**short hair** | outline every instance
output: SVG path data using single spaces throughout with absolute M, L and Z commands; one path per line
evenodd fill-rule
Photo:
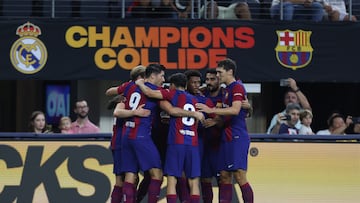
M 174 84 L 176 88 L 177 87 L 180 87 L 185 88 L 187 83 L 187 78 L 185 74 L 183 73 L 176 73 L 172 75 L 169 78 L 169 80 L 170 84 Z
M 311 116 L 309 117 L 313 118 L 313 115 L 311 111 L 307 109 L 305 109 L 301 111 L 300 116 L 300 120 L 302 120 L 308 116 Z
M 338 113 L 333 113 L 329 118 L 327 121 L 328 127 L 334 126 L 333 125 L 335 118 L 340 118 L 344 120 L 345 122 L 344 116 L 342 114 Z
M 235 61 L 231 60 L 233 59 L 227 58 L 225 59 L 224 59 L 218 62 L 218 67 L 223 67 L 226 71 L 231 70 L 233 71 L 233 75 L 234 77 L 237 70 L 237 67 Z
M 212 68 L 210 68 L 206 70 L 206 74 L 212 74 L 217 75 L 217 73 L 216 69 Z
M 293 110 L 299 110 L 300 112 L 301 109 L 300 105 L 296 103 L 289 103 L 286 107 L 286 113 L 288 113 Z
M 191 77 L 200 77 L 200 79 L 202 75 L 201 74 L 198 70 L 189 70 L 183 73 L 186 75 L 188 81 Z
M 72 122 L 71 118 L 67 116 L 62 116 L 64 117 L 61 117 L 59 124 L 59 125 L 63 124 L 61 123 L 67 120 L 71 123 Z
M 130 79 L 134 81 L 140 76 L 143 77 L 145 77 L 145 73 L 146 67 L 141 65 L 135 67 L 131 70 L 130 75 Z
M 116 105 L 120 102 L 124 101 L 124 96 L 122 95 L 117 95 L 115 96 L 111 99 L 108 101 L 107 109 L 110 110 L 115 109 Z
M 160 64 L 150 64 L 146 67 L 145 76 L 147 78 L 149 78 L 151 74 L 156 73 L 154 74 L 159 74 L 162 72 L 160 71 L 165 71 L 165 66 L 164 66 Z

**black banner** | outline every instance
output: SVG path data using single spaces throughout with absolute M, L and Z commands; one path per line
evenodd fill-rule
M 128 70 L 140 64 L 161 63 L 168 68 L 167 74 L 192 69 L 204 71 L 208 68 L 215 68 L 217 61 L 226 57 L 232 58 L 237 62 L 238 68 L 237 76 L 247 82 L 256 82 L 277 81 L 281 78 L 293 77 L 302 82 L 359 82 L 356 50 L 360 44 L 360 23 L 343 22 L 339 23 L 281 22 L 195 20 L 110 20 L 106 21 L 63 19 L 49 20 L 32 19 L 28 20 L 14 20 L 2 21 L 0 25 L 1 40 L 0 53 L 2 61 L 0 69 L 0 79 L 5 80 L 31 79 L 54 80 L 100 79 L 105 80 L 128 80 Z

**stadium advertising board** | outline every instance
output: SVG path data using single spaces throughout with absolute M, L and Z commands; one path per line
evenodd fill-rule
M 40 203 L 53 202 L 77 202 L 92 203 L 110 202 L 109 198 L 114 182 L 114 177 L 112 173 L 112 157 L 109 148 L 109 141 L 34 141 L 0 141 L 0 202 L 14 202 L 21 203 L 36 202 Z M 251 183 L 255 193 L 256 202 L 269 203 L 277 202 L 281 203 L 326 202 L 340 203 L 344 202 L 351 203 L 358 202 L 360 196 L 359 192 L 360 188 L 360 144 L 356 143 L 277 143 L 253 142 L 250 149 L 248 178 Z M 159 202 L 166 203 L 165 193 L 166 178 L 163 183 Z M 240 202 L 242 193 L 236 185 L 233 200 Z M 215 195 L 214 200 L 218 198 L 218 189 L 215 185 L 213 189 Z
M 166 20 L 145 20 L 138 21 L 129 19 L 116 21 L 96 20 L 46 20 L 34 19 L 30 22 L 19 19 L 0 23 L 0 32 L 3 39 L 7 39 L 0 48 L 0 54 L 4 60 L 0 73 L 0 79 L 17 79 L 72 80 L 87 79 L 122 80 L 126 79 L 127 71 L 138 65 L 147 65 L 151 63 L 160 63 L 166 66 L 169 74 L 187 69 L 195 69 L 204 72 L 208 68 L 215 68 L 217 61 L 226 57 L 234 59 L 240 68 L 236 74 L 244 81 L 254 82 L 277 81 L 281 78 L 292 77 L 299 81 L 338 82 L 350 82 L 359 81 L 357 74 L 342 74 L 345 73 L 356 73 L 360 71 L 352 64 L 357 64 L 356 52 L 350 50 L 356 50 L 360 42 L 357 38 L 360 34 L 359 24 L 351 23 L 344 23 L 337 25 L 326 23 L 307 24 L 292 22 L 275 22 L 198 20 L 188 21 Z

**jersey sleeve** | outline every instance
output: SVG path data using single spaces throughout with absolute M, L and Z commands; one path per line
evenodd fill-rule
M 118 94 L 123 94 L 124 93 L 127 86 L 130 82 L 126 82 L 124 83 L 119 86 L 118 86 L 117 90 Z
M 166 100 L 171 101 L 171 100 L 173 96 L 175 91 L 169 90 L 170 89 L 166 89 L 160 88 L 162 89 L 159 89 L 161 93 L 164 100 Z
M 245 90 L 243 86 L 239 84 L 236 84 L 232 90 L 231 94 L 233 95 L 233 101 L 241 101 L 245 100 Z

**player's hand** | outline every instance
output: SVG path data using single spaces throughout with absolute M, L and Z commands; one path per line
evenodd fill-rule
M 194 111 L 195 118 L 201 122 L 202 123 L 204 123 L 205 119 L 204 114 L 200 112 L 196 111 L 195 113 Z
M 202 124 L 205 128 L 208 128 L 216 125 L 217 123 L 214 119 L 210 118 L 207 119 L 206 118 Z
M 246 99 L 242 101 L 241 102 L 241 108 L 246 109 L 251 109 L 251 105 L 248 100 L 246 96 Z
M 142 117 L 148 117 L 151 113 L 151 111 L 147 109 L 142 108 L 146 105 L 144 104 L 141 105 L 135 110 L 134 111 L 135 116 Z
M 140 78 L 136 80 L 135 83 L 137 85 L 144 84 L 144 79 L 142 78 Z
M 195 105 L 197 109 L 201 112 L 204 112 L 210 114 L 208 113 L 213 113 L 211 111 L 211 107 L 210 109 L 207 105 L 200 103 L 196 103 L 196 105 Z

